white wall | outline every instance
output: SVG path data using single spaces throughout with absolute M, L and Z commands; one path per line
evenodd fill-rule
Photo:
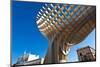
M 34 60 L 39 59 L 39 55 L 35 55 L 29 54 L 28 61 L 30 61 Z

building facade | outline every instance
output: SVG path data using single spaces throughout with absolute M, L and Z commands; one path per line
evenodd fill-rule
M 90 61 L 95 61 L 96 59 L 96 53 L 95 49 L 92 48 L 88 46 L 77 50 L 78 57 L 79 61 L 85 62 Z
M 13 66 L 14 67 L 23 66 L 27 66 L 39 64 L 43 64 L 44 60 L 44 58 L 39 58 L 38 54 L 37 56 L 35 55 L 31 55 L 33 54 L 27 53 L 26 52 L 21 56 L 19 57 L 17 61 Z

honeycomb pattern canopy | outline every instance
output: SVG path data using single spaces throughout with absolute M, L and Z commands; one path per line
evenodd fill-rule
M 94 6 L 84 5 L 86 6 L 82 5 L 76 5 L 70 4 L 72 5 L 66 4 L 56 4 L 52 3 L 54 4 L 45 4 L 43 7 L 43 9 L 42 7 L 37 15 L 37 23 L 38 27 L 42 34 L 48 38 L 48 40 L 60 39 L 60 42 L 65 42 L 75 44 L 79 43 L 84 40 L 89 33 L 95 28 L 96 18 L 96 13 L 95 15 L 96 8 Z

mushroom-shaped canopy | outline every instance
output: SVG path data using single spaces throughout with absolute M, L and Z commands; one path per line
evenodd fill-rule
M 54 3 L 50 4 L 45 4 L 45 6 L 43 6 L 43 9 L 42 7 L 37 15 L 37 23 L 39 30 L 44 34 L 42 35 L 46 36 L 49 40 L 54 38 L 56 37 L 60 38 L 58 37 L 62 38 L 61 40 L 65 42 L 72 43 L 76 44 L 79 43 L 86 38 L 86 35 L 87 37 L 89 33 L 95 28 L 96 22 L 96 8 L 95 6 L 83 5 L 66 4 L 59 4 Z

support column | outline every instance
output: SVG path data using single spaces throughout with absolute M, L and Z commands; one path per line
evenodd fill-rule
M 47 53 L 45 57 L 44 64 L 52 64 L 60 62 L 59 61 L 59 46 L 58 46 L 56 41 L 52 41 L 54 42 L 50 41 L 49 44 Z
M 66 43 L 68 44 L 59 44 L 55 41 L 49 43 L 48 51 L 45 58 L 44 63 L 44 64 L 48 64 L 59 63 L 63 63 L 67 62 L 68 58 L 68 54 L 70 50 L 70 48 L 72 44 Z
M 67 45 L 66 43 L 62 45 L 58 48 L 60 48 L 59 51 L 59 63 L 63 63 L 67 62 L 68 58 L 68 54 L 69 54 L 72 43 L 70 46 L 67 42 Z

